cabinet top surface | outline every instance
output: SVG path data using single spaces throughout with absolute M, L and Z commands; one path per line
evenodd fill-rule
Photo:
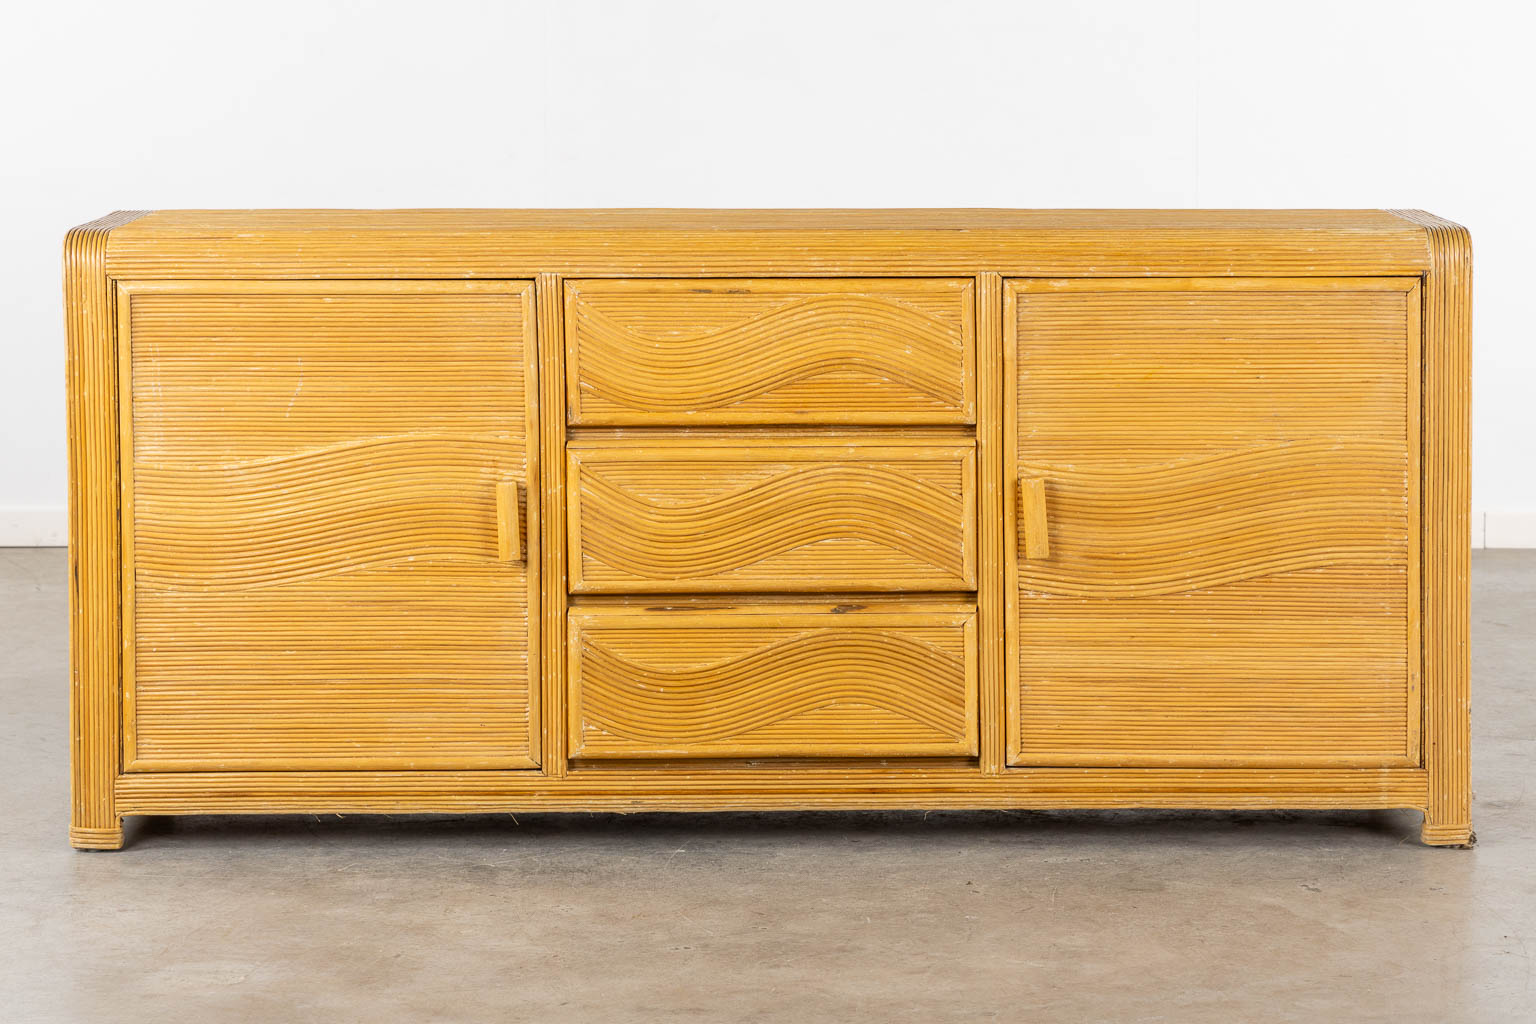
M 113 214 L 106 249 L 107 271 L 117 277 L 527 276 L 543 272 L 570 276 L 966 274 L 984 270 L 1023 276 L 1266 275 L 1357 275 L 1417 273 L 1429 266 L 1425 224 L 1435 219 L 1413 211 L 1351 210 L 677 209 L 497 210 L 414 209 L 410 210 L 185 210 Z
M 559 232 L 568 231 L 919 231 L 923 232 L 988 231 L 1289 231 L 1293 230 L 1401 233 L 1419 231 L 1418 226 L 1392 212 L 1381 210 L 1301 210 L 929 209 L 411 209 L 389 210 L 333 209 L 179 210 L 153 211 L 120 229 L 124 235 L 195 233 L 325 231 Z

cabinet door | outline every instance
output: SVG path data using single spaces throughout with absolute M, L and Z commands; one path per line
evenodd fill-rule
M 123 436 L 125 767 L 131 770 L 532 767 L 538 763 L 537 612 L 537 475 L 532 287 L 525 282 L 127 282 L 118 298 Z
M 1010 282 L 1005 298 L 1014 474 L 1007 678 L 1010 761 L 1026 765 L 1402 765 L 1419 758 L 1418 569 L 1418 422 L 1419 298 L 1417 279 L 1035 280 Z

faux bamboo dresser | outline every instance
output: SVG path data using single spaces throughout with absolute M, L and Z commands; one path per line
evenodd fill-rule
M 1469 843 L 1467 619 L 1470 252 L 1465 230 L 1419 211 L 421 211 L 120 212 L 70 232 L 66 244 L 71 480 L 72 843 L 116 849 L 125 816 L 193 813 L 930 808 L 1416 808 L 1427 844 Z

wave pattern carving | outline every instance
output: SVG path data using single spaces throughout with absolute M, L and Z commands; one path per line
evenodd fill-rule
M 487 561 L 494 556 L 494 483 L 521 460 L 518 444 L 485 439 L 395 438 L 375 444 L 345 444 L 279 457 L 231 464 L 177 465 L 141 464 L 134 466 L 136 579 L 140 585 L 173 589 L 216 590 L 266 587 L 416 559 Z
M 1349 439 L 1266 446 L 1165 463 L 1091 468 L 1021 460 L 1020 474 L 1046 476 L 1051 525 L 1051 559 L 1019 562 L 1019 580 L 1022 591 L 1085 596 L 1145 596 L 1201 590 L 1242 580 L 1301 570 L 1348 566 L 1404 567 L 1407 562 L 1409 459 L 1401 442 Z
M 680 581 L 706 579 L 744 570 L 829 542 L 857 541 L 878 549 L 876 557 L 893 573 L 916 571 L 963 585 L 967 572 L 963 526 L 965 514 L 961 495 L 886 467 L 862 463 L 797 466 L 754 486 L 693 503 L 661 505 L 641 498 L 602 478 L 601 472 L 584 469 L 580 478 L 580 545 L 583 564 L 604 576 L 618 575 L 650 581 Z M 837 575 L 836 555 L 827 554 L 824 581 Z
M 955 748 L 966 740 L 966 687 L 964 659 L 924 641 L 893 630 L 822 630 L 799 632 L 738 655 L 709 663 L 665 668 L 647 664 L 589 636 L 581 639 L 579 716 L 588 754 L 610 744 L 624 749 L 752 746 L 754 735 L 772 729 L 769 745 L 867 742 L 874 748 L 884 740 Z M 876 716 L 851 736 L 819 712 L 838 709 Z
M 836 371 L 856 370 L 896 383 L 945 405 L 958 405 L 964 397 L 955 367 L 964 348 L 959 331 L 933 318 L 870 298 L 838 297 L 801 299 L 727 329 L 684 340 L 641 341 L 597 310 L 583 308 L 577 328 L 591 356 L 582 366 L 582 384 L 605 399 L 635 409 L 718 408 L 737 404 L 794 382 Z
M 915 416 L 925 422 L 970 422 L 973 417 L 969 286 L 952 281 L 873 282 L 859 290 L 807 282 L 803 287 L 744 281 L 740 294 L 698 295 L 662 281 L 643 292 L 605 290 L 601 283 L 585 283 L 571 297 L 566 314 L 572 349 L 572 413 L 577 422 L 666 422 L 683 415 L 713 422 L 753 422 L 819 419 L 873 422 Z M 908 291 L 920 303 L 902 302 Z

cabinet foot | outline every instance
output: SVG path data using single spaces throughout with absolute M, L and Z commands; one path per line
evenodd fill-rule
M 1426 818 L 1421 830 L 1421 841 L 1426 845 L 1434 846 L 1468 848 L 1475 844 L 1476 837 L 1469 823 L 1444 824 L 1433 822 Z
M 77 849 L 90 850 L 120 850 L 124 843 L 124 832 L 121 822 L 115 827 L 109 828 L 92 828 L 72 826 L 69 831 L 70 845 Z

